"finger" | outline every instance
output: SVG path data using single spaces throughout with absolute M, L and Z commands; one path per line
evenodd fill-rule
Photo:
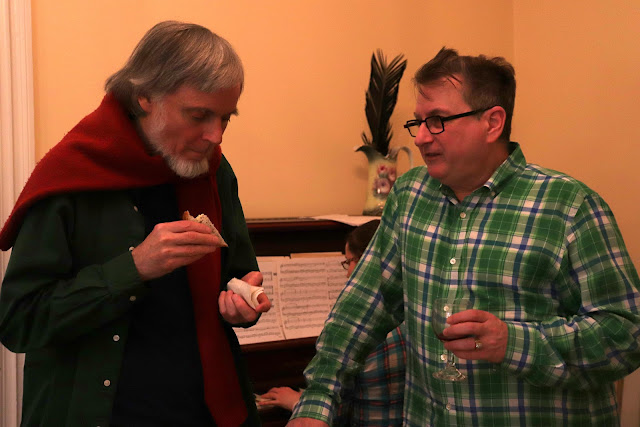
M 183 233 L 175 234 L 173 243 L 177 245 L 186 245 L 203 246 L 212 247 L 212 250 L 217 250 L 220 246 L 220 239 L 214 235 L 210 233 L 204 233 L 192 231 L 188 231 Z
M 466 322 L 464 323 L 458 323 L 450 326 L 444 329 L 443 334 L 447 338 L 456 340 L 470 336 L 478 336 L 483 335 L 484 331 L 484 323 L 474 322 Z
M 160 241 L 166 244 L 190 244 L 219 245 L 220 239 L 213 234 L 211 230 L 205 225 L 191 221 L 177 221 L 175 222 L 163 223 L 157 224 L 152 232 Z
M 466 337 L 443 342 L 445 349 L 456 352 L 456 356 L 460 352 L 468 352 L 476 350 L 475 343 L 476 337 Z
M 180 220 L 176 221 L 166 224 L 173 224 L 173 228 L 176 232 L 185 231 L 197 231 L 203 234 L 213 235 L 213 230 L 207 225 L 200 222 L 195 221 L 191 220 Z
M 275 394 L 271 392 L 268 392 L 261 395 L 260 394 L 260 398 L 265 399 L 275 399 L 276 395 Z
M 193 221 L 185 220 L 179 220 L 177 221 L 173 221 L 161 223 L 157 224 L 153 229 L 157 232 L 161 232 L 182 233 L 191 231 L 200 233 L 205 234 L 212 234 L 211 229 L 207 226 L 203 224 Z
M 494 316 L 490 313 L 482 310 L 470 309 L 459 312 L 453 314 L 447 319 L 447 323 L 451 325 L 458 323 L 465 322 L 483 322 Z
M 192 263 L 198 260 L 206 255 L 215 251 L 215 248 L 212 246 L 200 246 L 191 245 L 187 246 L 184 246 L 177 248 L 170 253 L 166 253 L 165 259 L 175 259 L 183 265 L 187 265 Z
M 154 246 L 152 251 L 147 251 L 147 257 L 149 257 L 161 260 L 175 258 L 195 258 L 187 262 L 189 263 L 195 261 L 196 259 L 218 250 L 213 241 L 203 242 L 190 242 L 183 240 L 174 240 L 170 242 L 166 241 Z
M 253 271 L 248 273 L 241 279 L 241 280 L 254 286 L 261 286 L 263 282 L 263 276 L 261 272 L 257 271 Z
M 238 313 L 236 302 L 239 299 L 244 301 L 242 297 L 236 294 L 232 291 L 227 291 L 227 295 L 225 297 L 225 302 L 227 310 L 228 315 L 232 318 L 237 319 Z
M 236 315 L 241 316 L 244 321 L 252 321 L 257 318 L 257 314 L 247 303 L 240 295 L 233 294 L 231 298 L 232 302 Z
M 221 314 L 228 314 L 227 299 L 228 293 L 233 291 L 221 291 L 218 301 L 219 309 Z
M 270 301 L 267 296 L 263 293 L 264 294 L 260 294 L 257 298 L 258 302 L 258 306 L 256 306 L 255 311 L 259 313 L 261 313 L 268 312 L 272 306 Z

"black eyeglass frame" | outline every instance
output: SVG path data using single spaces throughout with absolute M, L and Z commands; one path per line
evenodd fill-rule
M 408 120 L 403 127 L 406 128 L 412 137 L 416 137 L 420 126 L 424 123 L 428 130 L 432 135 L 436 135 L 445 132 L 445 122 L 465 117 L 484 112 L 492 108 L 494 106 L 485 108 L 473 110 L 471 111 L 455 115 L 443 117 L 438 115 L 430 116 L 422 120 L 416 119 Z M 426 122 L 435 118 L 439 119 L 443 130 L 434 133 Z M 413 134 L 411 129 L 416 125 L 416 135 Z
M 344 270 L 348 270 L 350 263 L 359 259 L 355 257 L 351 258 L 348 258 L 341 262 L 341 264 Z

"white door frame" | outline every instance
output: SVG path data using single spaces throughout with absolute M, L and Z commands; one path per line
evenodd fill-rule
M 31 0 L 7 0 L 1 2 L 0 9 L 0 202 L 0 224 L 4 224 L 10 213 L 16 200 L 35 164 L 34 109 L 33 82 L 32 38 Z M 0 413 L 0 427 L 16 427 L 20 424 L 22 399 L 22 386 L 24 355 L 12 353 L 0 345 Z M 10 252 L 0 252 L 0 284 L 4 275 Z

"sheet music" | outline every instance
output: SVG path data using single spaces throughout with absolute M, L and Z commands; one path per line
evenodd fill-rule
M 327 308 L 327 284 L 325 263 L 322 259 L 310 258 L 299 258 L 283 261 L 279 267 L 279 296 L 281 303 L 281 310 L 285 335 L 289 339 L 309 337 L 319 335 L 328 313 Z
M 272 257 L 265 259 L 257 258 L 260 271 L 263 275 L 263 284 L 264 292 L 268 297 L 272 303 L 272 307 L 267 313 L 263 313 L 256 325 L 249 328 L 233 328 L 241 345 L 261 342 L 276 341 L 286 339 L 282 329 L 282 325 L 279 308 L 280 302 L 276 292 L 277 280 L 277 272 L 278 258 Z M 283 260 L 286 257 L 278 257 Z
M 329 310 L 331 310 L 339 295 L 345 287 L 347 279 L 347 271 L 342 267 L 341 263 L 346 258 L 342 255 L 338 257 L 325 258 L 328 285 Z
M 329 271 L 333 276 L 338 268 L 342 269 L 340 263 L 344 257 L 333 257 L 331 258 L 297 258 L 281 262 L 279 272 L 279 294 L 284 332 L 287 339 L 314 337 L 320 334 L 330 310 L 335 302 L 335 279 L 329 280 Z M 345 281 L 343 269 L 342 274 L 342 287 Z
M 331 254 L 323 256 L 292 258 L 288 257 L 258 257 L 258 264 L 264 277 L 263 286 L 272 304 L 271 310 L 263 315 L 256 325 L 248 329 L 234 328 L 240 344 L 248 344 L 280 340 L 313 337 L 318 336 L 322 330 L 325 321 L 336 300 L 346 283 L 346 272 L 341 266 L 344 256 Z

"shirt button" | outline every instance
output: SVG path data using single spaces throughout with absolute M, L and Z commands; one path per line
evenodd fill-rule
M 446 361 L 447 359 L 447 354 L 441 354 L 440 358 L 442 361 Z
M 131 296 L 130 296 L 129 300 L 132 302 L 136 301 L 136 297 L 137 296 L 133 295 Z
M 450 264 L 453 265 L 457 264 L 456 263 L 456 259 L 455 258 L 451 258 L 450 260 Z
M 448 403 L 445 405 L 445 407 L 448 411 L 452 409 L 452 405 Z
M 113 341 L 118 342 L 120 339 L 119 334 L 118 336 L 117 334 L 113 336 Z
M 139 210 L 137 206 L 134 206 L 133 208 L 135 212 L 138 212 Z
M 105 380 L 103 384 L 104 384 L 105 387 L 109 387 L 111 383 L 110 384 L 110 380 Z
M 460 218 L 464 219 L 465 217 L 466 219 L 466 214 L 465 212 L 461 212 L 460 214 Z

